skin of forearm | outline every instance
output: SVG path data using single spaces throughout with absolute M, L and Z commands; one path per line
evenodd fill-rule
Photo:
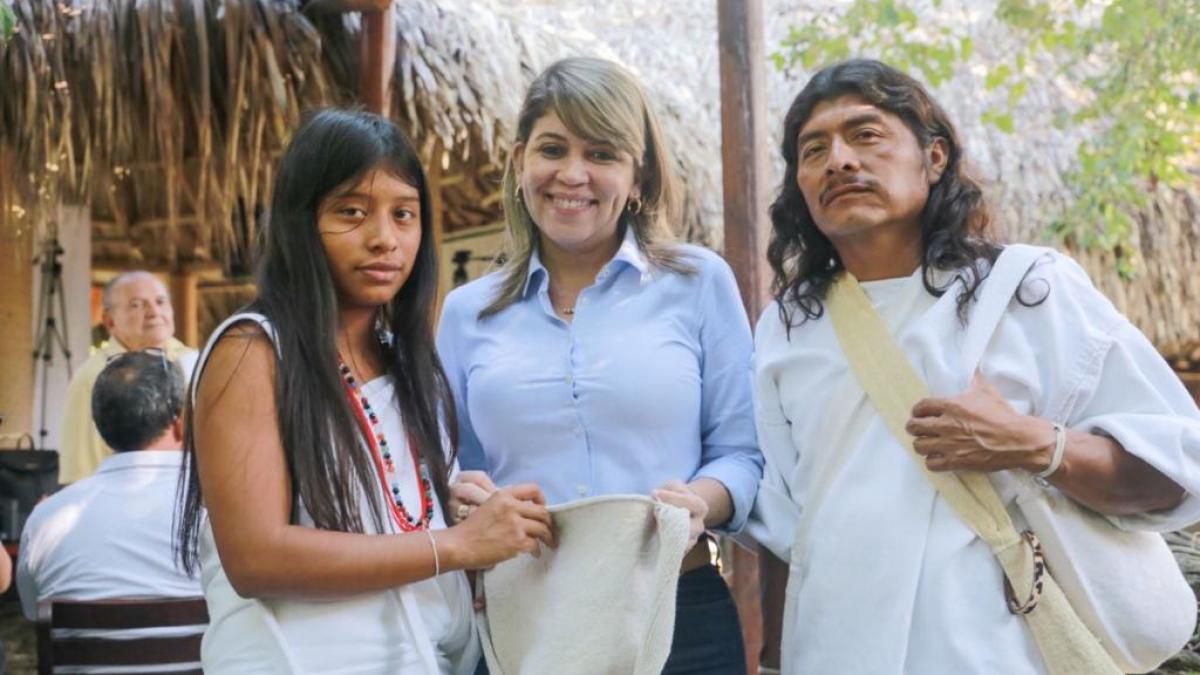
M 423 532 L 388 535 L 370 535 L 318 530 L 288 524 L 272 534 L 257 538 L 254 545 L 233 546 L 234 552 L 222 556 L 225 570 L 236 591 L 244 597 L 267 598 L 328 597 L 382 590 L 430 578 L 435 572 L 434 552 L 428 536 Z M 442 572 L 463 568 L 457 535 L 449 530 L 435 530 L 433 535 L 438 547 L 438 565 Z M 225 551 L 229 548 L 219 546 L 218 550 Z
M 728 522 L 733 516 L 733 510 L 732 499 L 728 490 L 721 482 L 711 478 L 701 477 L 689 483 L 689 487 L 706 502 L 708 509 L 705 519 L 705 528 L 711 528 L 720 527 Z
M 1113 439 L 1081 431 L 1068 430 L 1066 447 L 1061 467 L 1047 479 L 1071 498 L 1099 513 L 1110 515 L 1129 515 L 1172 508 L 1180 503 L 1185 495 L 1184 489 L 1145 461 L 1126 451 Z M 1053 447 L 1051 442 L 1042 469 L 1048 466 Z

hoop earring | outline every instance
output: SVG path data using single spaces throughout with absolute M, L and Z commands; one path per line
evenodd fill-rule
M 631 214 L 637 215 L 641 213 L 643 207 L 643 203 L 641 199 L 637 197 L 634 197 L 627 200 L 627 208 Z
M 514 189 L 514 198 L 519 201 L 521 198 L 521 186 L 518 182 Z

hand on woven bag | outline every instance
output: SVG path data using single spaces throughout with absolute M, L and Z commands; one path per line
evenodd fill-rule
M 1051 422 L 1017 412 L 982 374 L 977 371 L 968 389 L 957 396 L 946 398 L 928 398 L 917 401 L 905 430 L 914 437 L 913 449 L 925 457 L 927 467 L 933 471 L 976 471 L 989 472 L 1013 469 L 1023 469 L 1037 474 L 1050 464 L 1055 446 L 1055 430 Z
M 707 502 L 688 486 L 681 481 L 672 478 L 651 493 L 652 498 L 665 503 L 682 508 L 688 511 L 690 518 L 690 526 L 687 550 L 691 549 L 697 542 L 700 536 L 705 530 L 705 521 L 709 508 Z
M 540 556 L 540 545 L 556 546 L 552 518 L 545 505 L 545 497 L 535 484 L 525 484 L 497 490 L 462 522 L 448 530 L 449 545 L 458 567 L 465 569 L 486 568 L 524 553 Z
M 450 487 L 451 494 L 448 506 L 448 515 L 455 524 L 464 521 L 474 509 L 485 502 L 498 489 L 487 475 L 481 471 L 463 471 L 458 473 Z

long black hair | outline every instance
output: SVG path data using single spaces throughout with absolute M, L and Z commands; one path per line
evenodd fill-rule
M 296 132 L 278 165 L 268 222 L 261 236 L 257 275 L 258 296 L 248 309 L 266 315 L 275 331 L 280 362 L 288 366 L 276 368 L 277 422 L 292 486 L 292 522 L 296 522 L 301 503 L 317 528 L 350 532 L 364 532 L 358 495 L 367 494 L 376 526 L 382 529 L 380 487 L 371 460 L 360 450 L 360 434 L 337 368 L 336 336 L 338 309 L 335 287 L 317 228 L 317 211 L 322 200 L 339 186 L 356 182 L 373 169 L 385 170 L 416 188 L 420 198 L 421 240 L 412 272 L 396 296 L 380 310 L 382 319 L 393 336 L 391 349 L 380 346 L 409 438 L 416 444 L 429 467 L 437 497 L 444 510 L 449 494 L 444 434 L 449 434 L 449 447 L 457 447 L 452 396 L 434 346 L 431 314 L 437 286 L 437 268 L 428 185 L 416 151 L 402 131 L 387 119 L 370 113 L 328 109 L 313 114 Z M 177 551 L 185 570 L 192 574 L 198 566 L 197 540 L 202 510 L 202 493 L 196 468 L 194 425 L 189 403 L 185 435 L 185 471 L 181 485 L 181 514 L 177 521 Z
M 932 186 L 921 216 L 923 283 L 928 292 L 939 297 L 958 279 L 964 286 L 957 299 L 959 318 L 965 320 L 967 307 L 1002 248 L 988 238 L 991 215 L 979 183 L 967 173 L 962 144 L 947 114 L 916 80 L 877 60 L 854 59 L 827 67 L 816 73 L 794 100 L 784 120 L 782 154 L 787 166 L 780 191 L 769 210 L 773 228 L 767 256 L 774 275 L 772 290 L 785 326 L 792 327 L 795 308 L 803 314 L 801 321 L 823 316 L 822 299 L 843 264 L 831 242 L 817 227 L 797 183 L 799 134 L 818 104 L 850 94 L 899 117 L 914 134 L 923 150 L 940 138 L 945 144 L 949 160 L 939 180 Z M 935 283 L 934 270 L 953 270 L 954 276 L 940 287 Z

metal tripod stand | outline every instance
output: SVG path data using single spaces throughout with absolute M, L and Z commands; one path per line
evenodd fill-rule
M 64 251 L 57 237 L 57 225 L 51 224 L 40 254 L 33 260 L 41 268 L 36 325 L 41 327 L 34 343 L 33 357 L 35 362 L 35 369 L 41 368 L 41 394 L 39 406 L 39 418 L 38 447 L 44 447 L 47 434 L 46 423 L 48 373 L 53 363 L 55 349 L 59 350 L 66 360 L 68 379 L 73 375 L 68 335 L 67 315 L 63 287 L 61 257 Z

